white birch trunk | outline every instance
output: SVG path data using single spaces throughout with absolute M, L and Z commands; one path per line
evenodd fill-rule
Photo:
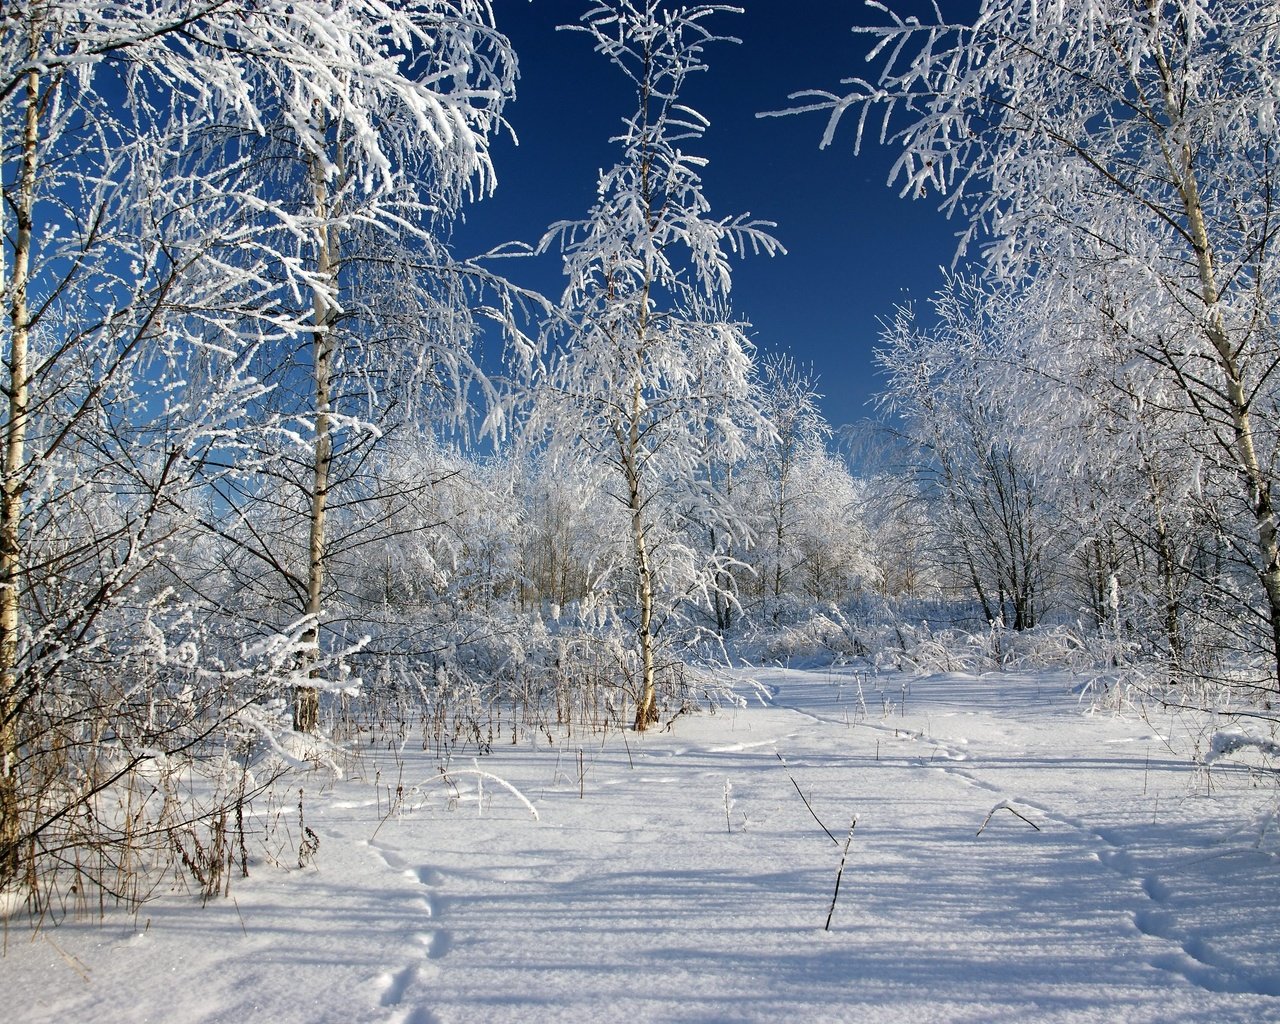
M 30 380 L 28 349 L 31 319 L 26 296 L 31 254 L 39 136 L 39 75 L 33 70 L 27 76 L 24 99 L 25 112 L 17 193 L 13 206 L 16 223 L 14 254 L 9 289 L 10 350 L 7 365 L 8 416 L 5 425 L 3 474 L 0 483 L 0 887 L 12 882 L 20 864 L 18 844 L 20 838 L 18 761 L 19 729 L 23 700 L 17 670 L 18 632 L 22 569 L 22 535 L 24 475 Z
M 628 487 L 628 506 L 631 519 L 632 543 L 637 575 L 637 593 L 639 616 L 637 634 L 641 658 L 641 678 L 634 725 L 636 731 L 643 731 L 658 720 L 655 672 L 655 638 L 653 634 L 654 582 L 644 522 L 644 498 L 639 466 L 640 444 L 641 387 L 638 380 L 634 386 L 626 455 L 624 463 Z
M 325 567 L 326 512 L 332 451 L 330 412 L 333 341 L 333 309 L 329 294 L 318 286 L 313 293 L 313 340 L 314 436 L 309 518 L 307 596 L 305 611 L 310 623 L 302 638 L 306 649 L 304 655 L 310 663 L 309 677 L 318 679 L 320 654 L 319 635 Z M 335 230 L 329 222 L 328 188 L 320 158 L 313 157 L 311 163 L 316 218 L 319 225 L 317 245 L 317 274 L 322 281 L 331 283 L 335 280 L 337 259 Z M 293 727 L 298 732 L 316 732 L 319 724 L 319 691 L 316 686 L 298 686 L 294 696 Z

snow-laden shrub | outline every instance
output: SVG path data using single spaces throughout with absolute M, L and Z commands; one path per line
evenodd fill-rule
M 352 661 L 365 683 L 359 696 L 343 702 L 331 696 L 324 703 L 326 722 L 349 741 L 366 748 L 392 737 L 401 742 L 414 730 L 444 765 L 461 753 L 488 753 L 499 743 L 517 743 L 526 737 L 625 727 L 642 680 L 632 625 L 606 604 L 577 602 L 544 616 L 539 608 L 523 614 L 507 611 L 463 615 L 455 607 L 421 607 L 412 615 L 402 606 L 393 617 L 362 625 L 373 628 L 368 642 Z M 660 720 L 732 699 L 724 681 L 695 664 L 719 661 L 675 633 L 657 669 Z
M 295 682 L 303 627 L 246 645 L 219 633 L 203 609 L 163 591 L 139 607 L 122 603 L 104 610 L 92 631 L 84 635 L 75 657 L 35 663 L 27 670 L 40 681 L 28 691 L 14 766 L 19 874 L 9 905 L 25 905 L 37 921 L 57 919 L 67 912 L 98 911 L 113 902 L 134 907 L 167 885 L 208 898 L 226 892 L 234 874 L 245 874 L 271 838 L 270 824 L 255 812 L 254 801 L 292 767 L 310 767 L 312 753 L 290 742 L 288 717 L 280 694 Z
M 1236 725 L 1216 731 L 1210 738 L 1209 751 L 1204 757 L 1204 762 L 1210 764 L 1225 757 L 1236 755 L 1243 751 L 1255 751 L 1261 757 L 1269 761 L 1280 756 L 1280 745 L 1272 735 L 1266 734 L 1259 728 Z
M 757 633 L 755 649 L 764 660 L 782 662 L 824 660 L 846 660 L 859 656 L 863 651 L 861 643 L 837 608 L 830 608 L 825 612 L 816 612 L 794 622 L 787 622 Z

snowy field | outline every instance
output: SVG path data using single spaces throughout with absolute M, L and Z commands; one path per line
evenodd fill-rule
M 670 732 L 499 745 L 477 765 L 512 784 L 537 811 L 489 778 L 456 774 L 453 789 L 437 781 L 435 762 L 420 751 L 369 761 L 341 783 L 307 780 L 306 822 L 321 839 L 317 863 L 291 873 L 263 866 L 203 911 L 188 898 L 163 897 L 129 918 L 74 920 L 36 935 L 10 923 L 0 973 L 6 1021 L 365 1023 L 558 1021 L 1179 1022 L 1280 1021 L 1280 843 L 1269 829 L 1276 786 L 1237 760 L 1199 767 L 1213 723 L 1178 713 L 1087 714 L 1064 676 L 896 677 L 771 669 L 741 677 L 749 707 L 679 718 Z M 850 819 L 858 815 L 830 932 L 823 931 Z M 797 792 L 797 785 L 837 841 L 823 832 Z M 388 795 L 399 781 L 404 797 L 388 815 Z

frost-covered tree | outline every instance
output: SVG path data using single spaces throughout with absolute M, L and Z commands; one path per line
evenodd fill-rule
M 591 592 L 599 566 L 609 562 L 608 544 L 604 541 L 600 526 L 611 510 L 603 507 L 598 490 L 588 486 L 585 477 L 555 471 L 545 457 L 527 460 L 520 486 L 526 508 L 522 529 L 522 573 L 524 580 L 524 601 L 534 608 L 550 605 L 547 611 L 553 618 L 566 606 L 586 598 Z
M 688 600 L 706 602 L 718 583 L 717 558 L 690 544 L 682 527 L 691 519 L 730 527 L 729 511 L 706 484 L 700 463 L 709 433 L 720 434 L 719 449 L 733 457 L 764 424 L 750 404 L 751 344 L 728 310 L 731 256 L 746 251 L 774 252 L 779 248 L 760 223 L 745 217 L 713 219 L 699 176 L 705 161 L 684 151 L 684 145 L 701 137 L 707 122 L 679 99 L 688 76 L 704 69 L 704 49 L 719 38 L 705 24 L 726 7 L 667 7 L 656 0 L 617 0 L 591 8 L 578 27 L 635 86 L 637 103 L 616 140 L 622 151 L 619 162 L 600 176 L 597 202 L 586 219 L 554 225 L 540 247 L 560 246 L 568 279 L 563 298 L 563 337 L 538 380 L 534 429 L 545 434 L 553 460 L 580 463 L 616 503 L 617 570 L 608 584 L 633 612 L 636 647 L 636 728 L 643 729 L 656 720 L 660 637 Z
M 454 259 L 445 241 L 453 218 L 468 196 L 490 193 L 496 180 L 488 147 L 514 88 L 515 58 L 508 41 L 495 29 L 489 4 L 475 0 L 428 0 L 391 4 L 373 0 L 317 3 L 283 13 L 280 31 L 295 43 L 273 59 L 248 66 L 261 124 L 235 141 L 245 158 L 266 169 L 263 190 L 275 198 L 269 236 L 297 265 L 283 264 L 286 274 L 301 274 L 308 287 L 293 296 L 310 320 L 306 343 L 278 353 L 262 375 L 274 385 L 270 407 L 279 426 L 274 455 L 235 484 L 256 499 L 283 486 L 286 495 L 277 507 L 292 524 L 281 538 L 291 557 L 246 526 L 249 504 L 226 493 L 233 515 L 218 527 L 283 583 L 288 606 L 307 618 L 311 684 L 298 688 L 294 708 L 295 729 L 312 732 L 318 723 L 324 617 L 334 588 L 326 578 L 333 546 L 326 523 L 330 502 L 359 500 L 372 449 L 395 423 L 443 411 L 455 419 L 463 417 L 468 381 L 479 373 L 469 351 L 476 331 L 471 310 L 476 288 L 488 275 Z
M 972 282 L 954 278 L 932 303 L 938 325 L 922 329 L 912 307 L 902 307 L 886 329 L 876 358 L 888 378 L 883 403 L 902 419 L 917 456 L 914 465 L 921 497 L 929 503 L 934 524 L 931 541 L 961 588 L 968 586 L 988 622 L 998 621 L 1018 631 L 1034 627 L 1042 613 L 1060 530 L 1046 491 L 1044 475 L 1022 441 L 1027 425 L 1017 386 L 1008 388 L 1000 373 L 1018 339 L 1020 307 Z
M 774 431 L 756 451 L 765 506 L 756 544 L 758 551 L 767 552 L 767 558 L 756 558 L 766 592 L 774 606 L 771 615 L 777 621 L 783 596 L 792 588 L 791 576 L 806 558 L 797 545 L 797 534 L 806 503 L 823 484 L 808 471 L 831 437 L 831 430 L 820 414 L 813 372 L 799 370 L 791 356 L 775 356 L 762 362 L 758 387 L 761 409 Z
M 268 261 L 239 212 L 254 184 L 241 165 L 210 165 L 191 143 L 190 130 L 219 86 L 210 61 L 189 44 L 186 30 L 220 4 L 166 3 L 45 3 L 10 6 L 0 20 L 0 185 L 3 191 L 0 343 L 4 348 L 0 542 L 0 886 L 17 882 L 39 900 L 39 864 L 58 863 L 80 842 L 118 842 L 105 794 L 159 754 L 189 752 L 232 716 L 246 691 L 230 684 L 208 650 L 207 689 L 142 730 L 136 717 L 155 691 L 196 668 L 156 640 L 157 624 L 182 620 L 182 599 L 159 594 L 138 608 L 143 577 L 166 563 L 175 535 L 187 525 L 181 510 L 203 470 L 227 458 L 261 389 L 248 367 L 260 347 L 297 326 L 278 311 L 278 293 L 264 282 Z M 120 866 L 116 882 L 95 868 L 85 876 L 121 894 L 130 873 Z M 131 812 L 155 826 L 152 836 L 169 835 L 144 805 Z M 151 665 L 135 679 L 122 671 L 141 662 Z M 279 685 L 279 673 L 262 671 L 262 685 Z
M 121 811 L 111 795 L 131 793 L 136 771 L 161 759 L 170 767 L 214 756 L 232 772 L 259 727 L 239 721 L 248 703 L 296 679 L 297 658 L 313 645 L 298 617 L 250 625 L 218 615 L 218 578 L 193 576 L 211 547 L 194 537 L 198 519 L 262 512 L 236 505 L 232 481 L 261 469 L 268 451 L 305 428 L 316 451 L 334 401 L 317 400 L 309 418 L 271 408 L 281 382 L 264 378 L 303 339 L 322 357 L 341 317 L 358 308 L 340 296 L 340 272 L 320 254 L 347 256 L 340 236 L 384 226 L 395 240 L 427 237 L 427 201 L 418 193 L 405 202 L 403 154 L 433 147 L 453 169 L 447 194 L 489 185 L 493 171 L 477 137 L 492 128 L 511 73 L 486 5 L 466 2 L 390 4 L 369 0 L 278 2 L 51 0 L 7 7 L 0 19 L 3 221 L 4 453 L 0 526 L 0 885 L 20 882 L 37 892 L 37 864 L 84 863 L 73 851 L 97 842 L 110 852 L 84 878 L 126 896 L 131 869 L 111 857 L 137 848 L 138 836 L 119 831 L 119 812 L 171 857 L 183 842 L 177 831 L 206 819 L 167 790 Z M 302 170 L 298 191 L 264 169 L 280 159 Z M 468 78 L 460 54 L 479 52 L 477 78 Z
M 1018 299 L 1017 333 L 1010 331 L 998 388 L 1019 393 L 1021 429 L 1019 445 L 1038 469 L 1067 538 L 1059 559 L 1066 606 L 1109 635 L 1122 626 L 1125 640 L 1180 665 L 1206 656 L 1206 641 L 1221 647 L 1229 634 L 1222 628 L 1244 605 L 1237 593 L 1249 570 L 1221 542 L 1241 524 L 1225 530 L 1217 521 L 1240 512 L 1229 476 L 1200 456 L 1198 416 L 1181 387 L 1133 357 L 1128 332 L 1118 327 L 1114 315 L 1081 302 L 1064 306 L 1051 282 L 1033 282 Z
M 1052 282 L 1037 280 L 1018 292 L 955 278 L 932 304 L 936 323 L 922 324 L 910 309 L 899 310 L 878 356 L 889 375 L 883 401 L 903 419 L 902 436 L 912 445 L 911 478 L 924 516 L 920 532 L 943 574 L 970 588 L 989 619 L 999 609 L 1007 626 L 1027 625 L 1024 609 L 1052 609 L 1127 647 L 1183 665 L 1193 656 L 1204 664 L 1205 642 L 1237 648 L 1230 623 L 1242 609 L 1237 593 L 1242 575 L 1215 522 L 1232 503 L 1222 501 L 1224 475 L 1201 460 L 1187 426 L 1195 421 L 1179 389 L 1155 377 L 1126 351 L 1127 339 L 1111 318 L 1083 305 L 1062 308 Z
M 497 628 L 513 614 L 520 589 L 521 498 L 513 486 L 511 467 L 504 459 L 472 460 L 426 433 L 401 431 L 373 455 L 368 493 L 339 505 L 332 511 L 332 575 L 342 583 L 336 603 L 343 627 L 372 637 L 361 658 L 386 663 L 395 658 L 405 678 L 412 676 L 457 638 L 456 623 L 470 618 L 478 629 L 486 619 Z
M 905 194 L 943 193 L 945 208 L 971 220 L 971 238 L 987 234 L 986 263 L 1001 280 L 1012 283 L 1052 270 L 1065 295 L 1111 313 L 1132 354 L 1181 391 L 1196 420 L 1198 453 L 1234 478 L 1233 543 L 1251 564 L 1257 605 L 1264 616 L 1272 675 L 1280 678 L 1280 551 L 1275 512 L 1274 368 L 1277 364 L 1276 125 L 1274 100 L 1280 80 L 1280 23 L 1271 0 L 1085 0 L 1072 4 L 1039 0 L 985 0 L 972 24 L 921 23 L 896 17 L 886 5 L 887 26 L 869 30 L 879 71 L 872 79 L 856 78 L 844 92 L 799 94 L 807 108 L 829 111 L 828 144 L 840 123 L 853 118 L 855 146 L 868 128 L 902 149 L 892 175 Z
M 874 588 L 879 582 L 880 571 L 871 558 L 870 535 L 864 520 L 865 494 L 843 458 L 822 449 L 812 449 L 801 462 L 798 470 L 811 485 L 802 497 L 794 533 L 794 543 L 799 556 L 796 567 L 794 588 L 812 605 L 843 605 L 857 598 L 864 588 Z

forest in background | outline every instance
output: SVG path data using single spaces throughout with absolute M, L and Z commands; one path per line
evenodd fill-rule
M 826 143 L 856 145 L 871 131 L 902 149 L 894 183 L 906 194 L 936 198 L 972 228 L 964 259 L 931 303 L 885 311 L 883 421 L 837 440 L 819 415 L 814 374 L 785 356 L 758 358 L 730 292 L 734 260 L 778 252 L 770 224 L 718 212 L 705 194 L 696 147 L 706 122 L 679 99 L 687 75 L 711 73 L 730 9 L 629 0 L 589 5 L 577 29 L 636 89 L 594 205 L 553 226 L 535 249 L 564 259 L 564 294 L 540 297 L 450 246 L 451 223 L 501 177 L 488 152 L 515 92 L 517 61 L 488 4 L 474 0 L 90 0 L 31 0 L 0 14 L 3 221 L 0 515 L 0 888 L 35 912 L 91 887 L 104 900 L 142 901 L 176 871 L 213 896 L 247 865 L 254 804 L 294 764 L 326 756 L 390 723 L 416 722 L 445 758 L 533 728 L 645 729 L 733 695 L 714 670 L 731 659 L 860 659 L 873 666 L 982 669 L 1034 664 L 1087 668 L 1150 698 L 1238 706 L 1268 717 L 1280 662 L 1280 550 L 1275 521 L 1277 335 L 1274 184 L 1280 17 L 1268 1 L 1092 0 L 1081 4 L 988 0 L 970 25 L 885 19 L 866 39 L 876 76 L 793 100 L 800 116 L 827 115 Z M 481 357 L 483 333 L 496 328 L 506 341 L 501 369 Z

